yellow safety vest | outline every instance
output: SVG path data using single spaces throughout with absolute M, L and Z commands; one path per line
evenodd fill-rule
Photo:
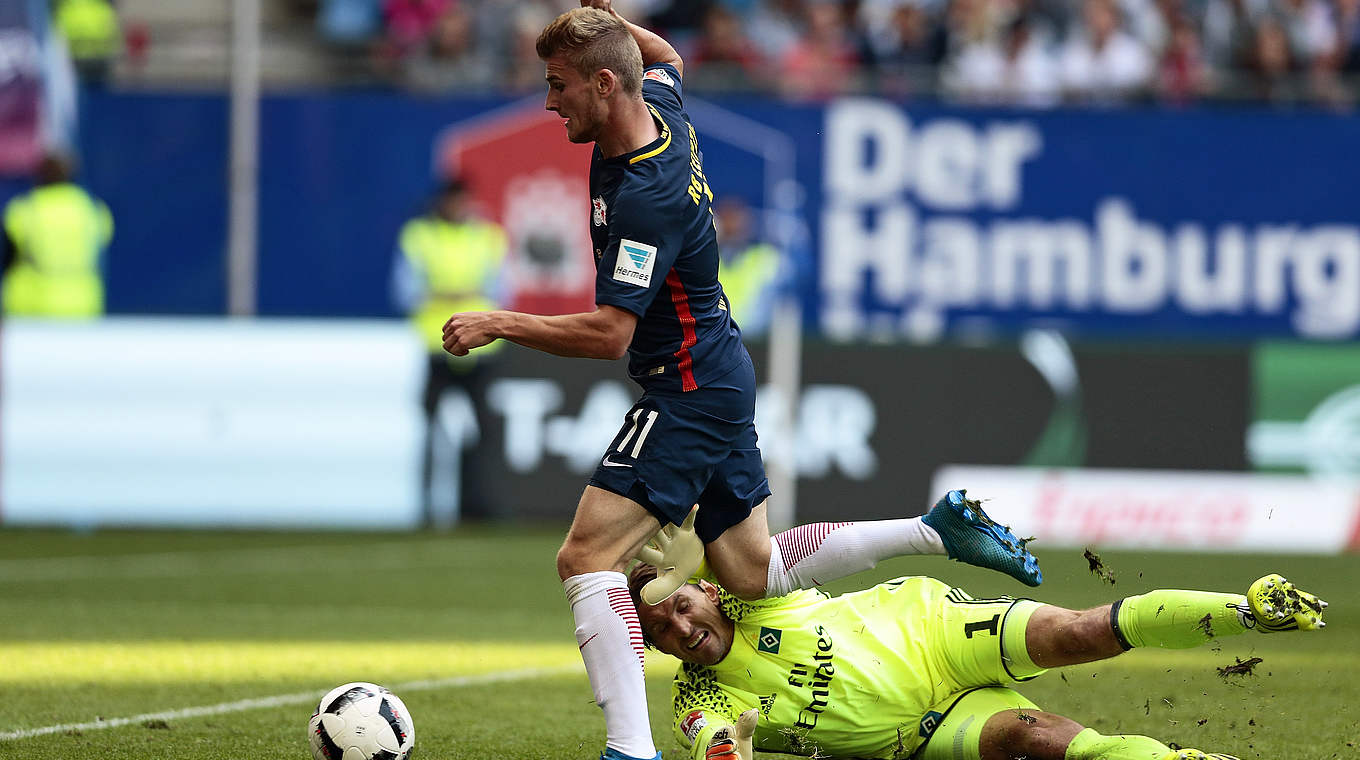
M 495 224 L 479 221 L 455 223 L 432 217 L 421 217 L 407 222 L 400 232 L 399 247 L 409 264 L 424 277 L 425 299 L 411 314 L 413 325 L 432 353 L 442 352 L 442 329 L 449 316 L 457 312 L 493 310 L 497 306 L 487 293 L 501 266 L 507 250 L 504 232 Z M 499 349 L 499 341 L 475 350 L 470 355 L 484 354 Z
M 77 61 L 107 59 L 117 53 L 120 47 L 119 22 L 115 11 L 108 0 L 62 0 L 57 7 L 54 16 L 55 23 L 66 39 L 73 58 Z
M 759 306 L 764 289 L 776 278 L 779 266 L 779 254 L 772 245 L 762 243 L 750 246 L 729 261 L 722 261 L 720 273 L 721 284 L 733 311 L 732 317 L 744 328 L 748 323 L 755 324 L 751 311 Z
M 17 249 L 17 259 L 5 275 L 0 294 L 6 314 L 55 318 L 93 318 L 104 312 L 104 288 L 99 267 L 101 253 L 112 238 L 113 224 L 108 207 L 72 183 L 58 183 L 39 187 L 12 200 L 5 208 L 3 227 Z

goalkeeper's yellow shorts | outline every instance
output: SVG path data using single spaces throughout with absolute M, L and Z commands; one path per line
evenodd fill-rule
M 1027 652 L 1025 634 L 1029 619 L 1042 604 L 1029 599 L 974 599 L 960 589 L 949 589 L 940 607 L 940 624 L 931 627 L 929 650 L 943 673 L 957 690 L 931 707 L 922 721 L 922 734 L 928 734 L 925 744 L 914 754 L 915 760 L 979 760 L 979 743 L 982 730 L 988 718 L 1004 710 L 1036 710 L 1038 706 L 1017 692 L 1002 685 L 1031 679 L 1046 671 L 1031 660 Z

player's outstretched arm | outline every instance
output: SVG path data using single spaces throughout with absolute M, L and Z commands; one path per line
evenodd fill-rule
M 581 7 L 591 7 L 609 12 L 625 24 L 638 44 L 641 51 L 644 67 L 658 63 L 672 64 L 683 77 L 683 60 L 676 50 L 662 37 L 625 19 L 612 8 L 612 0 L 581 0 Z
M 452 315 L 443 327 L 443 346 L 451 355 L 464 356 L 471 350 L 501 338 L 534 349 L 561 356 L 579 358 L 618 359 L 625 355 L 637 323 L 637 316 L 627 310 L 602 304 L 595 311 L 575 314 L 546 316 L 509 311 L 465 312 Z

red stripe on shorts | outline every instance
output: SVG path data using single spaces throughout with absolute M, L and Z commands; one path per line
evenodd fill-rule
M 683 331 L 683 341 L 680 349 L 673 354 L 679 359 L 678 368 L 681 375 L 683 391 L 692 391 L 698 388 L 693 375 L 692 366 L 693 361 L 689 349 L 698 341 L 694 327 L 696 322 L 689 309 L 688 296 L 674 268 L 672 268 L 665 279 L 669 287 L 672 301 Z

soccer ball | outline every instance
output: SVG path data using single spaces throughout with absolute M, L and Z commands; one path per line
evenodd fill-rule
M 382 686 L 364 682 L 355 682 L 336 687 L 323 697 L 309 723 L 309 741 L 314 760 L 407 760 L 413 748 L 415 734 L 409 711 L 398 697 Z

